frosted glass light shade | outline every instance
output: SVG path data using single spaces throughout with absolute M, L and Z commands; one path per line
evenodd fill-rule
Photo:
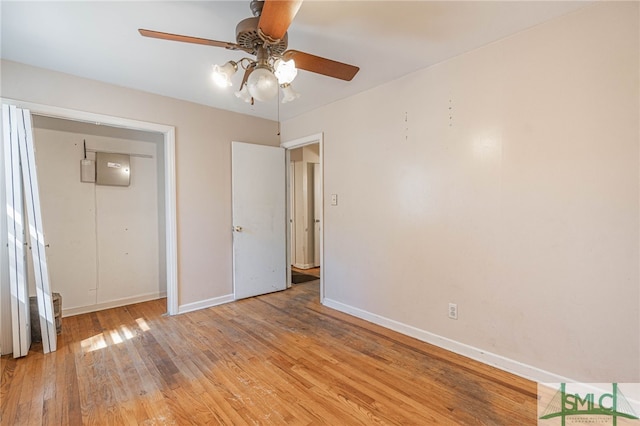
M 292 59 L 288 61 L 278 59 L 275 64 L 275 70 L 274 74 L 277 78 L 280 85 L 287 84 L 291 83 L 297 75 L 298 70 L 295 67 L 295 61 Z
M 234 61 L 230 61 L 221 66 L 215 64 L 213 68 L 212 78 L 215 84 L 220 87 L 228 87 L 232 85 L 231 78 L 237 70 L 237 65 Z
M 296 92 L 291 86 L 290 84 L 283 84 L 281 86 L 283 94 L 283 98 L 281 102 L 283 103 L 287 103 L 293 101 L 298 98 L 300 97 L 300 93 Z
M 269 69 L 265 67 L 258 67 L 252 71 L 247 80 L 246 84 L 249 92 L 254 99 L 263 102 L 270 100 L 276 96 L 278 92 L 278 83 L 277 79 Z
M 251 103 L 251 94 L 249 93 L 246 85 L 244 85 L 240 91 L 235 91 L 235 96 L 247 103 Z

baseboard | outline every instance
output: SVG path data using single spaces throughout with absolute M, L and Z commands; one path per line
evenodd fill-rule
M 458 354 L 522 377 L 540 383 L 568 383 L 576 381 L 565 377 L 489 352 L 409 325 L 330 299 L 325 298 L 322 304 L 326 306 L 398 332 Z
M 299 269 L 310 269 L 315 267 L 314 264 L 302 264 L 294 263 L 293 266 Z
M 228 294 L 228 295 L 217 297 L 212 298 L 196 302 L 186 304 L 178 306 L 178 314 L 181 314 L 194 311 L 227 303 L 234 301 L 235 299 L 233 294 Z
M 67 317 L 114 308 L 147 301 L 154 300 L 166 297 L 166 292 L 152 292 L 154 293 L 149 293 L 132 297 L 117 299 L 110 301 L 81 307 L 62 309 L 62 317 Z

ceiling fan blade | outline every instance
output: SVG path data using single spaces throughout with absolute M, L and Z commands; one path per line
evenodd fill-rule
M 233 50 L 246 50 L 234 43 L 207 39 L 195 37 L 174 34 L 144 29 L 138 29 L 139 33 L 143 36 L 153 38 L 176 41 L 188 43 L 198 44 L 217 47 L 221 47 Z
M 302 4 L 302 0 L 266 0 L 261 13 L 258 26 L 265 35 L 278 40 L 282 39 Z
M 296 68 L 347 81 L 351 81 L 359 70 L 359 67 L 335 61 L 295 50 L 289 50 L 283 53 L 283 58 L 286 60 L 294 59 Z

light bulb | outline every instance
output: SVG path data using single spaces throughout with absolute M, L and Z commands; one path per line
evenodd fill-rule
M 249 76 L 246 83 L 248 91 L 254 99 L 263 102 L 270 100 L 278 94 L 278 82 L 276 78 L 269 68 L 265 67 L 256 67 Z

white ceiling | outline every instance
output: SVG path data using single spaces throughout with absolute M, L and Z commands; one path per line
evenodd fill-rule
M 225 91 L 214 86 L 210 77 L 212 65 L 242 58 L 245 54 L 219 48 L 146 38 L 139 35 L 136 29 L 143 28 L 226 41 L 235 42 L 235 26 L 238 21 L 251 16 L 248 0 L 223 1 L 109 1 L 36 2 L 3 0 L 1 4 L 1 58 L 242 113 L 272 119 L 287 119 L 421 69 L 583 7 L 589 3 L 576 1 L 321 1 L 305 0 L 289 31 L 289 48 L 360 66 L 361 70 L 350 83 L 301 70 L 292 86 L 303 96 L 291 103 L 278 105 L 277 101 L 252 106 L 237 99 L 233 94 L 242 79 L 240 71 L 234 78 L 234 87 Z

